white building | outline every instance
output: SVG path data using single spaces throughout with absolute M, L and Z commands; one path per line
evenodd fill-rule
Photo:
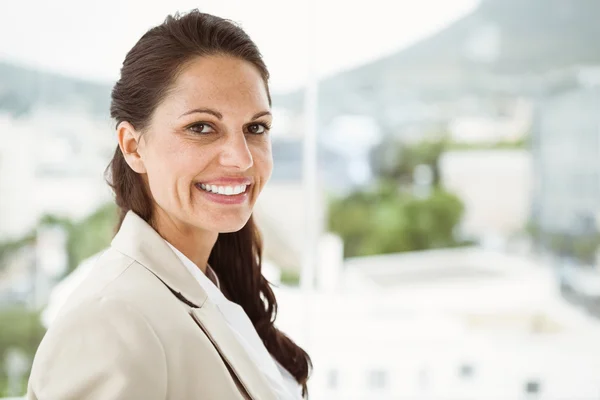
M 103 173 L 109 161 L 114 141 L 109 121 L 69 108 L 51 108 L 37 107 L 28 115 L 14 117 L 9 114 L 0 114 L 0 129 L 3 139 L 0 143 L 0 240 L 17 238 L 31 231 L 43 215 L 50 214 L 77 219 L 88 215 L 111 198 L 110 191 L 103 178 Z
M 533 186 L 533 165 L 531 153 L 526 150 L 468 150 L 466 151 L 451 151 L 444 153 L 440 159 L 441 184 L 446 189 L 455 194 L 463 201 L 465 212 L 461 225 L 461 233 L 470 238 L 480 238 L 507 237 L 524 229 L 529 221 L 531 207 Z
M 350 259 L 346 262 L 340 290 L 336 293 L 316 293 L 311 296 L 289 289 L 277 290 L 280 305 L 279 326 L 308 348 L 316 367 L 309 388 L 313 399 L 369 399 L 474 399 L 597 399 L 600 392 L 600 345 L 597 340 L 600 325 L 563 302 L 551 271 L 531 261 L 513 256 L 470 248 Z
M 455 110 L 451 110 L 450 121 L 448 125 L 449 135 L 452 140 L 458 143 L 485 144 L 500 142 L 514 142 L 523 139 L 530 130 L 533 116 L 533 105 L 531 101 L 525 98 L 515 97 L 509 97 L 503 98 L 499 95 L 497 98 L 485 99 L 478 98 L 473 96 L 464 98 L 458 101 Z
M 540 98 L 536 127 L 532 144 L 534 157 L 535 179 L 534 209 L 536 222 L 544 232 L 575 235 L 588 233 L 596 230 L 599 223 L 600 201 L 600 87 L 599 83 L 600 73 L 582 70 L 567 77 L 559 87 L 551 89 Z

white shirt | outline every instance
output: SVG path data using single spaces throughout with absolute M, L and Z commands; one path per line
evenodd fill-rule
M 302 400 L 301 387 L 292 375 L 271 356 L 242 307 L 226 298 L 218 287 L 218 278 L 211 269 L 211 272 L 216 281 L 216 285 L 188 258 L 168 242 L 167 243 L 204 290 L 211 302 L 217 306 L 231 330 L 265 376 L 278 399 L 283 400 Z

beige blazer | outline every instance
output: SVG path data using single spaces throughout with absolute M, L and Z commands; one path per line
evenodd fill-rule
M 129 212 L 108 250 L 101 256 L 88 277 L 69 299 L 43 339 L 35 356 L 28 387 L 27 400 L 218 400 L 239 399 L 272 400 L 276 399 L 265 378 L 233 335 L 222 316 L 200 286 L 161 237 L 136 214 Z

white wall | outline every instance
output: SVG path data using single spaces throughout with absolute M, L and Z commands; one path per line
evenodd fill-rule
M 529 218 L 532 195 L 533 175 L 531 154 L 524 150 L 481 150 L 479 151 L 453 151 L 443 154 L 440 160 L 441 178 L 442 184 L 445 188 L 459 196 L 465 204 L 465 214 L 462 226 L 463 231 L 467 236 L 483 237 L 487 235 L 506 235 L 516 232 L 525 227 Z

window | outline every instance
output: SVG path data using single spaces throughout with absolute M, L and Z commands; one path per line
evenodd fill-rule
M 459 371 L 459 377 L 465 380 L 471 379 L 474 375 L 475 371 L 475 369 L 472 365 L 468 364 L 464 364 L 460 366 Z
M 376 369 L 378 370 L 371 370 L 368 375 L 368 379 L 367 383 L 369 389 L 376 390 L 381 390 L 386 389 L 389 383 L 388 380 L 388 375 L 387 371 Z
M 536 394 L 540 392 L 540 382 L 536 380 L 530 380 L 525 383 L 524 389 L 525 393 L 530 394 Z

